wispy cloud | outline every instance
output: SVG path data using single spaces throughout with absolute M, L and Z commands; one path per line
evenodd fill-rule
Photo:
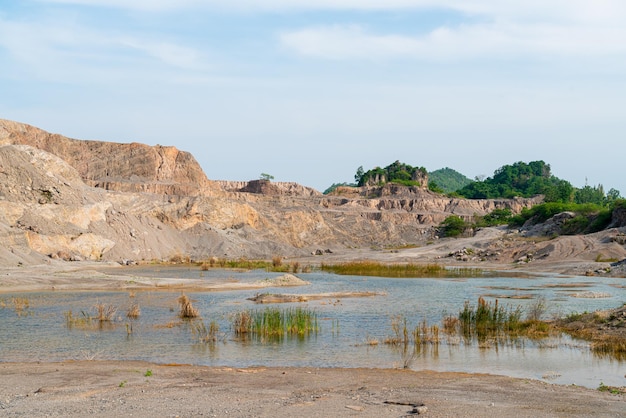
M 201 10 L 219 10 L 257 12 L 316 11 L 387 11 L 431 9 L 450 10 L 470 14 L 521 19 L 597 21 L 605 22 L 610 21 L 617 23 L 623 22 L 626 15 L 626 3 L 622 0 L 537 0 L 515 1 L 489 0 L 261 0 L 231 0 L 227 2 L 219 0 L 53 0 L 33 0 L 41 3 L 56 4 L 68 4 L 134 10 L 157 11 L 186 10 L 192 9 Z
M 337 25 L 305 28 L 281 33 L 279 39 L 282 45 L 300 54 L 313 57 L 338 60 L 359 58 L 366 59 L 375 59 L 400 57 L 431 60 L 461 60 L 467 58 L 487 56 L 501 58 L 534 55 L 548 57 L 555 56 L 597 56 L 607 54 L 626 54 L 626 28 L 583 27 L 542 24 L 522 24 L 506 22 L 454 26 L 452 27 L 443 26 L 422 35 L 412 36 L 401 34 L 381 34 L 370 31 L 359 25 Z
M 124 73 L 126 77 L 133 77 L 133 71 L 140 72 L 142 66 L 151 67 L 153 72 L 170 68 L 201 71 L 209 68 L 204 54 L 195 48 L 166 40 L 148 38 L 148 34 L 118 33 L 110 33 L 100 29 L 89 28 L 78 23 L 69 21 L 35 20 L 29 21 L 5 20 L 0 17 L 0 48 L 5 50 L 21 68 L 44 79 L 71 79 L 75 81 L 85 78 L 101 77 L 107 73 L 111 75 Z

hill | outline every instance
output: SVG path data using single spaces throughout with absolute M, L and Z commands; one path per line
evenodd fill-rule
M 451 168 L 446 167 L 428 173 L 430 182 L 441 188 L 444 192 L 449 193 L 457 191 L 472 182 L 469 178 Z

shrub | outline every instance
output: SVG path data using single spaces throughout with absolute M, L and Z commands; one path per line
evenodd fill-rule
M 463 233 L 468 229 L 467 223 L 460 217 L 455 215 L 451 215 L 446 218 L 440 225 L 441 230 L 443 236 L 448 237 L 457 237 Z
M 192 305 L 191 301 L 185 294 L 181 294 L 181 295 L 177 300 L 180 306 L 180 311 L 179 316 L 182 318 L 197 318 L 199 315 L 199 311 Z

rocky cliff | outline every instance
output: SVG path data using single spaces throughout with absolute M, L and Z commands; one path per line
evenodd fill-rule
M 232 193 L 225 181 L 219 185 L 207 179 L 191 155 L 169 147 L 73 140 L 18 123 L 2 121 L 0 127 L 0 169 L 0 264 L 36 263 L 55 258 L 71 260 L 159 260 L 185 256 L 200 260 L 210 257 L 270 257 L 274 255 L 295 256 L 309 254 L 319 248 L 380 248 L 410 244 L 423 244 L 436 238 L 436 225 L 452 213 L 467 218 L 488 213 L 496 208 L 509 208 L 516 212 L 536 202 L 528 199 L 508 200 L 468 200 L 451 199 L 420 188 L 408 188 L 395 185 L 338 191 L 335 195 L 327 196 L 293 183 L 245 182 Z
M 202 195 L 215 193 L 219 188 L 209 181 L 193 156 L 174 147 L 158 146 L 150 146 L 138 143 L 127 144 L 98 141 L 88 141 L 71 139 L 61 135 L 49 133 L 29 125 L 0 119 L 0 145 L 16 144 L 29 145 L 60 157 L 78 172 L 86 184 L 110 190 L 133 192 L 146 192 L 179 195 Z

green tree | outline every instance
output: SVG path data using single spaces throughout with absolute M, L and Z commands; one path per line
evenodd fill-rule
M 357 169 L 355 176 L 354 175 L 355 183 L 358 185 L 360 185 L 362 179 L 365 173 L 363 167 L 364 166 L 359 166 Z
M 266 173 L 261 173 L 260 178 L 262 180 L 270 181 L 274 179 L 274 176 L 271 175 Z
M 574 188 L 568 183 L 551 175 L 550 166 L 542 161 L 534 161 L 529 163 L 520 162 L 504 166 L 495 171 L 493 177 L 486 178 L 482 181 L 477 180 L 469 184 L 458 191 L 459 195 L 472 199 L 483 198 L 496 198 L 529 197 L 542 194 L 546 197 L 546 201 L 571 201 Z
M 460 235 L 466 231 L 469 225 L 460 217 L 455 215 L 451 215 L 446 218 L 440 225 L 441 230 L 444 237 L 456 237 Z

